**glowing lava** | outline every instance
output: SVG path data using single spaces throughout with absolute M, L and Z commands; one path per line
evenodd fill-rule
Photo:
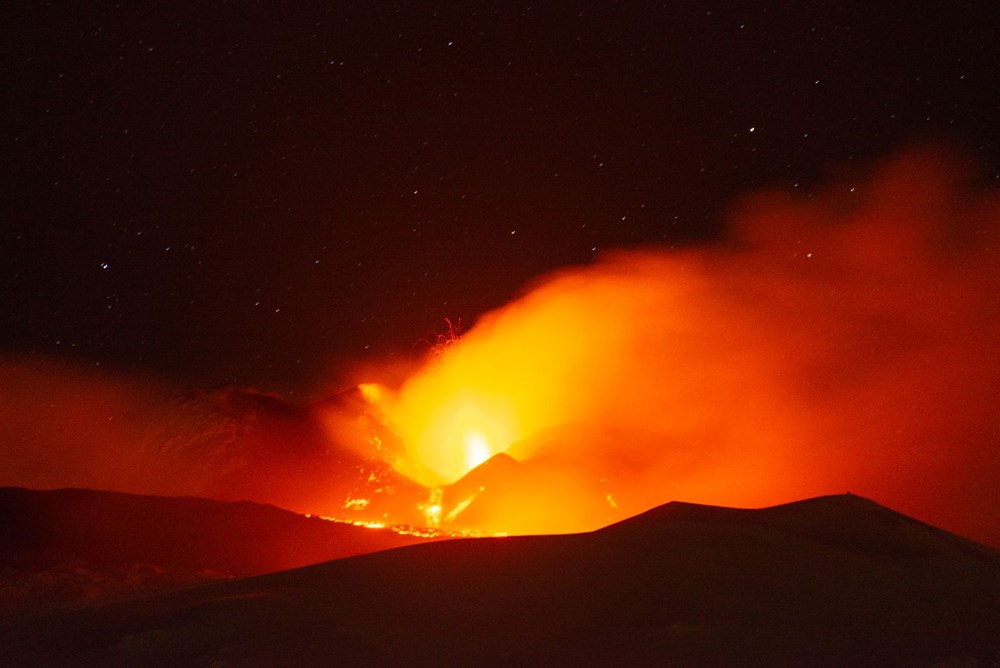
M 476 429 L 467 433 L 464 438 L 466 449 L 466 460 L 465 465 L 466 469 L 471 470 L 491 457 L 494 453 L 489 443 L 484 435 Z

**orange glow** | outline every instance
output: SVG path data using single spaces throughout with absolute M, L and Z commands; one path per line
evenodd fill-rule
M 393 462 L 398 471 L 443 494 L 423 509 L 430 525 L 522 532 L 589 530 L 670 500 L 753 507 L 851 490 L 928 519 L 943 515 L 934 489 L 1000 501 L 994 485 L 968 468 L 974 459 L 1000 466 L 994 445 L 1000 424 L 987 399 L 1000 391 L 998 279 L 993 252 L 1000 247 L 1000 208 L 994 195 L 973 195 L 962 188 L 959 164 L 934 151 L 910 154 L 812 198 L 786 193 L 755 195 L 732 209 L 729 243 L 680 251 L 640 250 L 610 254 L 591 266 L 558 271 L 511 304 L 488 314 L 398 389 L 377 397 L 388 421 L 404 443 Z M 507 453 L 512 460 L 492 466 L 496 454 Z
M 454 326 L 433 346 L 431 362 L 401 381 L 398 366 L 362 377 L 380 380 L 303 407 L 277 405 L 261 394 L 224 391 L 178 401 L 174 389 L 54 361 L 0 358 L 0 484 L 41 488 L 70 486 L 257 501 L 373 525 L 402 525 L 441 536 L 591 530 L 672 500 L 751 508 L 848 490 L 954 531 L 1000 547 L 1000 412 L 1000 301 L 1000 197 L 972 179 L 947 151 L 915 151 L 806 195 L 797 190 L 757 194 L 733 206 L 726 237 L 717 243 L 680 249 L 636 249 L 604 255 L 591 265 L 561 270 L 537 282 L 509 305 L 484 315 L 462 337 Z
M 377 405 L 382 401 L 385 395 L 385 388 L 378 384 L 374 383 L 362 383 L 357 386 L 362 395 L 370 404 Z
M 485 436 L 479 430 L 471 430 L 466 433 L 464 439 L 466 450 L 465 466 L 466 470 L 471 470 L 491 457 L 495 452 L 491 447 Z
M 509 401 L 475 383 L 463 382 L 459 375 L 463 371 L 448 363 L 430 374 L 451 375 L 451 381 L 445 380 L 446 387 L 431 396 L 413 394 L 410 403 L 393 405 L 389 410 L 392 423 L 397 426 L 407 443 L 407 451 L 398 463 L 399 470 L 429 487 L 455 481 L 472 468 L 506 448 L 518 435 L 517 418 L 513 413 Z
M 434 528 L 439 528 L 441 524 L 442 513 L 443 509 L 441 504 L 442 492 L 441 488 L 435 488 L 430 491 L 429 499 L 424 503 L 420 505 L 420 509 L 422 510 L 427 527 Z

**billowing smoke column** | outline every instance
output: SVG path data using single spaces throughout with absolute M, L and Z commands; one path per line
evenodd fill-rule
M 567 479 L 588 475 L 559 490 L 562 508 L 579 506 L 573 495 L 588 485 L 608 484 L 607 504 L 635 511 L 670 500 L 756 506 L 825 493 L 852 491 L 1000 545 L 1000 359 L 1000 198 L 975 188 L 967 166 L 945 150 L 925 149 L 906 153 L 863 174 L 842 179 L 818 194 L 760 193 L 735 205 L 726 242 L 683 251 L 639 250 L 609 254 L 594 265 L 555 273 L 508 306 L 485 315 L 441 361 L 406 382 L 387 412 L 409 447 L 398 468 L 428 485 L 452 482 L 492 454 L 506 451 L 520 462 L 547 461 Z M 597 522 L 567 510 L 567 526 L 585 528 Z M 543 513 L 553 509 L 525 507 L 518 512 Z

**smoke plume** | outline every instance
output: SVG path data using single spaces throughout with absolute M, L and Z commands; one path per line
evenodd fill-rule
M 644 249 L 610 253 L 591 266 L 566 269 L 546 277 L 513 303 L 485 315 L 441 361 L 406 382 L 388 413 L 410 445 L 400 468 L 428 484 L 451 482 L 491 454 L 506 450 L 520 461 L 549 456 L 546 447 L 573 453 L 574 466 L 601 469 L 601 479 L 617 478 L 636 510 L 670 500 L 756 506 L 821 494 L 852 491 L 973 536 L 1000 544 L 1000 414 L 995 407 L 1000 388 L 1000 273 L 997 269 L 1000 197 L 976 187 L 974 172 L 957 156 L 937 147 L 914 150 L 858 173 L 845 175 L 816 194 L 778 191 L 749 195 L 730 209 L 728 237 L 722 243 L 679 251 Z M 563 426 L 563 443 L 537 435 Z

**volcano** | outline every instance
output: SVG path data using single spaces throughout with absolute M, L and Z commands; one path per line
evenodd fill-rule
M 1000 553 L 856 496 L 842 494 L 752 511 L 672 502 L 598 531 L 570 535 L 448 540 L 353 557 L 263 576 L 225 582 L 98 606 L 83 606 L 8 622 L 0 635 L 1 661 L 21 665 L 327 665 L 331 663 L 395 665 L 572 665 L 995 665 L 1000 638 Z

